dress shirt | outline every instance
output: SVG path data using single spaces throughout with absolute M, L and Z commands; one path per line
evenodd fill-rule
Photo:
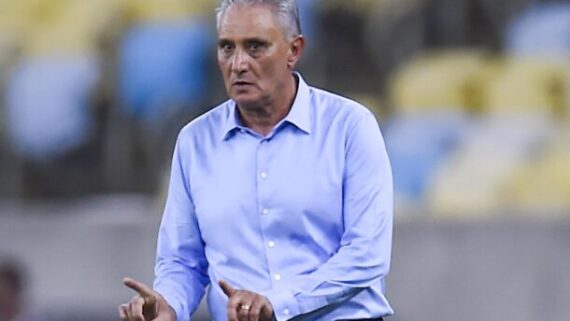
M 196 119 L 182 129 L 178 137 L 173 157 L 168 197 L 158 237 L 155 290 L 163 295 L 176 312 L 178 321 L 187 321 L 196 309 L 208 285 L 208 304 L 214 321 L 227 321 L 227 298 L 216 282 L 226 280 L 236 288 L 253 291 L 267 297 L 273 306 L 277 320 L 346 320 L 385 316 L 393 313 L 385 297 L 385 278 L 389 270 L 391 251 L 393 208 L 392 175 L 382 136 L 377 122 L 371 112 L 356 102 L 307 85 L 299 74 L 295 74 L 298 84 L 295 100 L 287 116 L 265 137 L 242 125 L 235 102 L 229 100 Z

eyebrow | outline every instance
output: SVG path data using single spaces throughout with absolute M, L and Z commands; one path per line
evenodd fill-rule
M 267 41 L 269 40 L 258 37 L 253 37 L 251 38 L 247 38 L 242 41 L 242 42 L 247 44 L 251 43 L 255 43 L 270 44 L 270 41 Z M 234 41 L 224 38 L 222 38 L 218 40 L 218 45 L 232 44 L 235 42 Z
M 228 44 L 232 44 L 233 42 L 227 39 L 219 39 L 218 41 L 218 45 L 220 46 Z

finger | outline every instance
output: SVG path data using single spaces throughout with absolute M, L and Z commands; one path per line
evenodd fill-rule
M 267 300 L 265 300 L 265 304 L 263 305 L 261 310 L 260 313 L 260 318 L 262 318 L 266 320 L 269 320 L 273 318 L 274 311 L 272 306 L 270 302 Z
M 132 300 L 129 304 L 128 312 L 129 320 L 130 321 L 141 321 L 137 318 L 136 317 L 136 310 L 134 306 L 134 302 Z
M 144 299 L 144 303 L 150 305 L 154 305 L 156 302 L 156 296 L 154 295 L 154 291 L 143 283 L 131 278 L 127 278 L 129 277 L 123 279 L 123 283 L 127 286 L 135 291 Z
M 125 277 L 123 280 L 123 284 L 136 292 L 142 296 L 152 296 L 154 292 L 154 291 L 143 283 L 135 279 L 129 277 Z
M 127 305 L 123 304 L 119 306 L 119 314 L 122 321 L 128 321 L 127 309 Z
M 228 320 L 229 321 L 240 321 L 238 313 L 242 299 L 241 295 L 239 291 L 235 291 L 233 296 L 229 298 L 227 306 Z
M 245 301 L 239 305 L 237 309 L 238 317 L 239 321 L 249 321 L 250 319 L 250 314 L 252 303 L 249 301 Z
M 131 301 L 132 303 L 132 307 L 131 314 L 135 321 L 145 321 L 145 318 L 143 312 L 145 301 L 141 296 L 138 297 Z
M 231 297 L 236 291 L 230 284 L 223 280 L 221 280 L 218 282 L 224 293 L 229 297 Z
M 131 303 L 130 301 L 127 305 L 125 310 L 127 315 L 127 320 L 130 321 L 134 321 L 132 314 L 132 308 Z
M 249 319 L 246 321 L 259 321 L 260 319 L 261 312 L 264 306 L 265 302 L 266 301 L 260 298 L 257 298 L 252 304 L 249 313 Z

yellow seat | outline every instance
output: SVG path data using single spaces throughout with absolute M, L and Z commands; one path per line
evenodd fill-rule
M 6 55 L 19 46 L 31 27 L 33 19 L 31 12 L 32 12 L 30 2 L 29 0 L 18 1 L 8 0 L 0 0 L 0 55 Z
M 352 11 L 356 13 L 362 14 L 366 14 L 370 13 L 374 10 L 384 10 L 388 13 L 393 10 L 396 6 L 407 7 L 416 6 L 420 5 L 423 0 L 353 0 L 349 1 L 343 0 L 328 0 L 326 1 L 320 1 L 320 5 L 326 10 L 336 9 L 340 9 Z
M 478 74 L 484 70 L 485 62 L 485 55 L 480 51 L 457 51 L 437 52 L 421 56 L 406 66 L 393 77 L 389 86 L 390 99 L 396 110 L 402 111 L 423 112 L 437 110 L 471 110 L 477 108 L 476 104 L 478 100 L 477 91 L 473 87 Z
M 63 55 L 78 55 L 93 54 L 97 48 L 98 42 L 108 29 L 112 27 L 120 17 L 122 10 L 120 1 L 106 0 L 92 0 L 88 1 L 70 0 L 25 0 L 31 2 L 26 11 L 30 18 L 31 22 L 26 31 L 25 39 L 23 41 L 23 51 L 26 56 Z
M 557 141 L 553 142 L 541 157 L 534 161 L 522 166 L 513 172 L 507 185 L 505 193 L 508 195 L 511 206 L 518 212 L 542 215 L 546 213 L 570 213 L 570 130 L 566 129 L 565 133 L 559 133 L 554 137 L 557 137 Z
M 487 114 L 522 113 L 528 112 L 561 115 L 567 107 L 568 91 L 568 83 L 569 65 L 541 60 L 507 58 L 501 64 L 494 76 L 488 79 L 485 88 L 483 107 Z
M 202 16 L 213 17 L 215 8 L 217 4 L 216 1 L 206 0 L 194 0 L 190 1 L 186 0 L 123 0 L 127 9 L 129 20 L 136 21 L 173 21 L 184 20 L 194 16 Z

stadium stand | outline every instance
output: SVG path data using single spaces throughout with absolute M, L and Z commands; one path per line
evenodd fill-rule
M 104 169 L 107 185 L 112 190 L 121 190 L 128 186 L 139 186 L 141 190 L 150 191 L 155 189 L 157 173 L 171 151 L 171 144 L 164 144 L 164 141 L 173 141 L 177 131 L 183 124 L 207 108 L 212 90 L 210 73 L 212 51 L 215 47 L 212 22 L 204 18 L 204 14 L 213 12 L 215 1 L 181 1 L 177 0 L 161 1 L 136 1 L 126 0 L 124 4 L 126 26 L 121 36 L 117 38 L 116 70 L 111 71 L 111 78 L 116 80 L 111 111 L 106 132 Z M 149 177 L 140 173 L 150 173 Z
M 469 158 L 482 144 L 474 137 L 500 135 L 502 126 L 508 134 L 516 126 L 548 127 L 554 120 L 570 119 L 567 49 L 567 4 L 541 1 L 527 7 L 528 0 L 511 0 L 501 4 L 487 0 L 451 1 L 445 0 L 423 1 L 366 0 L 348 1 L 299 0 L 302 22 L 310 47 L 302 68 L 309 80 L 331 89 L 367 98 L 375 114 L 379 115 L 393 162 L 399 204 L 433 204 L 442 173 L 453 172 L 459 159 Z M 216 1 L 154 0 L 24 0 L 20 1 L 0 0 L 0 77 L 4 73 L 1 128 L 6 134 L 0 163 L 3 169 L 10 168 L 6 150 L 22 158 L 55 159 L 89 142 L 95 135 L 102 160 L 106 191 L 154 191 L 159 180 L 141 173 L 160 173 L 169 156 L 172 138 L 181 125 L 224 97 L 219 78 L 211 77 L 216 71 L 212 53 L 215 28 L 212 16 Z M 522 155 L 507 163 L 517 167 L 528 162 Z M 59 121 L 54 130 L 47 130 L 50 118 Z M 529 110 L 537 118 L 534 123 L 526 118 Z M 33 90 L 36 95 L 24 95 L 25 90 Z M 315 51 L 317 47 L 335 49 Z M 500 177 L 510 177 L 510 173 L 502 173 Z

